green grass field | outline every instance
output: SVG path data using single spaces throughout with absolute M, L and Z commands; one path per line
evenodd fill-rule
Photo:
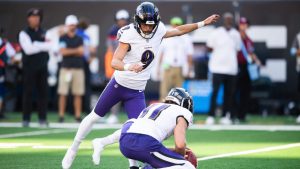
M 61 161 L 66 150 L 64 146 L 69 146 L 75 134 L 75 129 L 49 129 L 27 128 L 0 128 L 0 137 L 6 134 L 40 131 L 51 131 L 58 130 L 62 133 L 50 133 L 41 135 L 4 138 L 0 138 L 0 168 L 7 169 L 57 169 L 61 168 Z M 292 143 L 300 143 L 300 131 L 279 131 L 275 132 L 263 131 L 221 131 L 199 130 L 189 130 L 187 139 L 189 147 L 194 151 L 198 158 L 208 157 L 216 155 L 249 150 L 253 150 L 270 147 L 285 145 Z M 300 146 L 299 146 L 284 149 L 243 155 L 199 161 L 199 168 L 204 169 L 300 169 Z M 100 166 L 93 166 L 91 158 L 92 151 L 91 146 L 91 140 L 96 137 L 104 136 L 114 131 L 113 129 L 108 129 L 104 130 L 96 130 L 92 131 L 85 141 L 84 141 L 72 167 L 75 169 L 126 169 L 128 165 L 128 161 L 120 154 L 117 144 L 109 146 L 102 155 Z M 163 143 L 170 147 L 174 146 L 172 138 Z M 60 146 L 53 150 L 54 146 Z M 6 146 L 17 146 L 15 147 L 4 147 Z

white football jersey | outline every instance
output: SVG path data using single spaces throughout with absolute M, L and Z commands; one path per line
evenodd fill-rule
M 143 111 L 137 119 L 133 120 L 134 122 L 127 131 L 127 133 L 134 133 L 143 134 L 151 136 L 161 142 L 166 139 L 172 135 L 173 135 L 174 128 L 176 127 L 178 117 L 184 117 L 188 124 L 188 126 L 191 126 L 193 122 L 193 115 L 189 110 L 177 105 L 172 104 L 160 103 L 156 103 L 158 104 L 153 104 L 148 107 L 145 109 Z
M 144 90 L 146 86 L 147 81 L 150 77 L 151 69 L 158 58 L 158 53 L 161 42 L 163 37 L 166 33 L 166 29 L 163 23 L 159 22 L 155 35 L 150 39 L 146 39 L 141 36 L 134 27 L 134 24 L 127 25 L 119 30 L 118 34 L 119 42 L 130 44 L 130 50 L 125 56 L 123 60 L 124 63 L 127 64 L 137 63 L 141 62 L 145 64 L 144 68 L 141 72 L 137 73 L 130 71 L 120 71 L 116 70 L 114 73 L 115 80 L 121 85 L 128 88 L 136 90 Z

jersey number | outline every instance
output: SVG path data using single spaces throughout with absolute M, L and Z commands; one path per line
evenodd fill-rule
M 142 54 L 141 61 L 144 65 L 143 64 L 143 69 L 147 68 L 151 63 L 154 59 L 154 54 L 151 50 L 147 50 Z
M 156 120 L 161 113 L 161 112 L 171 106 L 169 105 L 162 105 L 156 108 L 156 109 L 152 111 L 148 118 L 154 120 Z M 150 106 L 143 110 L 143 111 L 139 117 L 140 118 L 141 118 L 145 117 L 146 113 L 147 115 L 149 111 L 154 105 L 152 105 Z

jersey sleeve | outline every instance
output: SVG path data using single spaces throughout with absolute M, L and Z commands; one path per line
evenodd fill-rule
M 158 29 L 156 33 L 162 38 L 163 38 L 167 31 L 165 26 L 163 22 L 160 22 L 158 28 Z
M 119 30 L 117 34 L 117 38 L 119 42 L 126 43 L 132 43 L 133 40 L 132 31 L 135 31 L 131 29 L 134 29 L 133 25 L 128 25 L 126 26 L 125 26 L 120 29 Z
M 189 111 L 186 109 L 182 109 L 182 112 L 176 117 L 178 118 L 179 117 L 183 117 L 186 121 L 188 123 L 188 127 L 192 126 L 193 124 L 193 114 Z

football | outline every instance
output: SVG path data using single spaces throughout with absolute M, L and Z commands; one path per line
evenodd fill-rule
M 198 165 L 198 163 L 197 158 L 195 154 L 191 151 L 193 150 L 187 148 L 186 150 L 186 154 L 185 159 L 195 166 L 196 169 Z

